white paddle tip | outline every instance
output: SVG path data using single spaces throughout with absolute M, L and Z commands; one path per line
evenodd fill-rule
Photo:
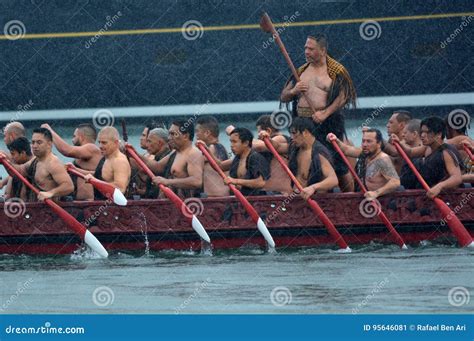
M 336 252 L 341 253 L 351 253 L 352 251 L 350 247 L 348 245 L 347 247 L 343 249 L 343 248 L 340 249 Z
M 266 225 L 260 217 L 257 222 L 257 227 L 260 232 L 263 236 L 267 243 L 270 248 L 275 248 L 275 243 Z
M 407 248 L 406 244 L 403 244 L 401 248 L 403 250 L 408 250 L 408 246 Z
M 101 257 L 106 258 L 108 257 L 108 253 L 103 246 L 98 240 L 90 231 L 86 230 L 86 232 L 84 238 L 85 243 L 93 250 L 101 256 Z
M 470 248 L 474 248 L 474 241 L 471 242 L 471 243 L 466 246 L 466 247 Z
M 192 220 L 192 225 L 193 229 L 197 232 L 202 239 L 207 242 L 210 243 L 210 238 L 205 230 L 203 226 L 199 220 L 194 214 Z
M 128 202 L 124 195 L 123 194 L 119 189 L 115 189 L 113 195 L 113 199 L 114 203 L 120 206 L 126 206 Z

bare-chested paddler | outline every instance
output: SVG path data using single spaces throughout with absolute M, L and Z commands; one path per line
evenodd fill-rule
M 325 35 L 308 36 L 304 48 L 305 55 L 307 63 L 300 67 L 297 71 L 300 77 L 300 81 L 296 83 L 293 77 L 286 84 L 281 94 L 281 101 L 286 102 L 293 102 L 294 114 L 300 117 L 310 117 L 314 122 L 314 135 L 331 153 L 335 171 L 338 177 L 341 190 L 349 192 L 353 191 L 354 183 L 347 167 L 337 152 L 335 152 L 331 145 L 326 139 L 327 133 L 333 132 L 340 140 L 346 140 L 346 135 L 343 109 L 351 106 L 355 109 L 356 99 L 356 91 L 350 76 L 344 66 L 328 55 L 328 42 Z M 310 109 L 312 104 L 315 112 Z
M 93 175 L 89 173 L 85 177 L 86 181 L 93 177 L 97 179 L 102 180 L 112 185 L 124 194 L 125 194 L 130 179 L 131 171 L 130 165 L 125 155 L 119 150 L 119 132 L 113 127 L 108 126 L 101 129 L 98 135 L 98 139 L 100 150 L 103 156 L 98 165 Z M 107 200 L 101 193 L 94 189 L 94 199 L 99 200 Z
M 3 131 L 4 137 L 3 137 L 5 145 L 8 147 L 14 140 L 21 137 L 25 137 L 25 129 L 22 123 L 15 121 L 9 123 L 4 127 Z M 7 177 L 3 179 L 0 178 L 0 190 L 5 187 L 11 178 L 12 177 Z M 5 153 L 10 161 L 14 161 L 9 153 L 5 152 Z
M 74 158 L 73 165 L 77 168 L 87 171 L 94 171 L 102 157 L 99 147 L 95 144 L 97 137 L 97 132 L 94 126 L 88 123 L 78 125 L 74 132 L 72 142 L 73 146 L 64 141 L 47 123 L 40 126 L 49 130 L 53 137 L 53 143 L 58 151 L 63 155 L 67 157 Z M 75 200 L 93 200 L 94 196 L 93 187 L 82 179 L 75 176 L 71 176 L 76 187 Z
M 31 183 L 41 191 L 37 197 L 41 202 L 45 199 L 58 198 L 68 195 L 74 190 L 74 185 L 63 164 L 52 152 L 52 136 L 49 130 L 44 128 L 38 128 L 33 130 L 33 134 L 31 144 L 34 158 L 28 162 L 22 165 L 13 165 L 22 175 L 26 176 Z M 5 157 L 6 153 L 0 152 L 0 157 Z
M 171 188 L 182 197 L 188 197 L 199 196 L 202 190 L 203 180 L 204 157 L 199 149 L 193 145 L 194 133 L 194 126 L 192 121 L 188 120 L 174 120 L 169 129 L 169 138 L 168 142 L 170 147 L 173 151 L 158 162 L 152 160 L 148 160 L 144 157 L 140 156 L 142 159 L 155 174 L 161 174 L 164 176 L 157 176 L 152 179 L 155 184 L 162 184 Z
M 356 167 L 358 174 L 368 191 L 365 193 L 365 197 L 370 200 L 373 200 L 380 196 L 393 192 L 400 186 L 400 180 L 389 155 L 385 154 L 382 150 L 382 133 L 377 129 L 367 129 L 363 131 L 362 144 L 361 148 L 348 145 L 339 140 L 334 134 L 328 134 L 327 138 L 330 141 L 336 140 L 338 144 L 345 155 L 360 158 Z

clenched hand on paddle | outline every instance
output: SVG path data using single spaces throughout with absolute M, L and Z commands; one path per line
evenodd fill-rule
M 101 256 L 105 258 L 108 257 L 108 253 L 102 245 L 93 234 L 89 231 L 71 215 L 67 212 L 61 207 L 50 199 L 45 199 L 44 202 L 87 244 L 90 248 L 96 252 Z M 26 178 L 22 176 L 20 172 L 14 168 L 6 158 L 2 155 L 0 155 L 0 161 L 10 174 L 12 174 L 22 181 L 25 185 L 38 195 L 41 192 L 29 182 Z

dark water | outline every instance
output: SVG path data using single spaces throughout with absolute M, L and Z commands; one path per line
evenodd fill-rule
M 148 254 L 114 254 L 107 260 L 100 260 L 84 251 L 74 255 L 43 257 L 0 255 L 1 284 L 0 307 L 3 313 L 139 313 L 195 314 L 200 313 L 341 313 L 345 314 L 390 313 L 473 313 L 474 303 L 470 295 L 474 289 L 474 251 L 453 246 L 425 243 L 404 252 L 395 246 L 374 244 L 355 248 L 351 254 L 342 254 L 327 248 L 305 248 L 281 250 L 274 254 L 251 248 L 236 250 L 217 251 L 206 254 L 170 251 Z

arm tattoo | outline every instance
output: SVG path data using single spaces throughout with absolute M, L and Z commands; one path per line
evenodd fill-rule
M 380 158 L 374 161 L 374 170 L 379 172 L 385 176 L 391 178 L 393 178 L 398 179 L 399 177 L 391 161 L 392 160 L 387 160 L 384 158 Z

